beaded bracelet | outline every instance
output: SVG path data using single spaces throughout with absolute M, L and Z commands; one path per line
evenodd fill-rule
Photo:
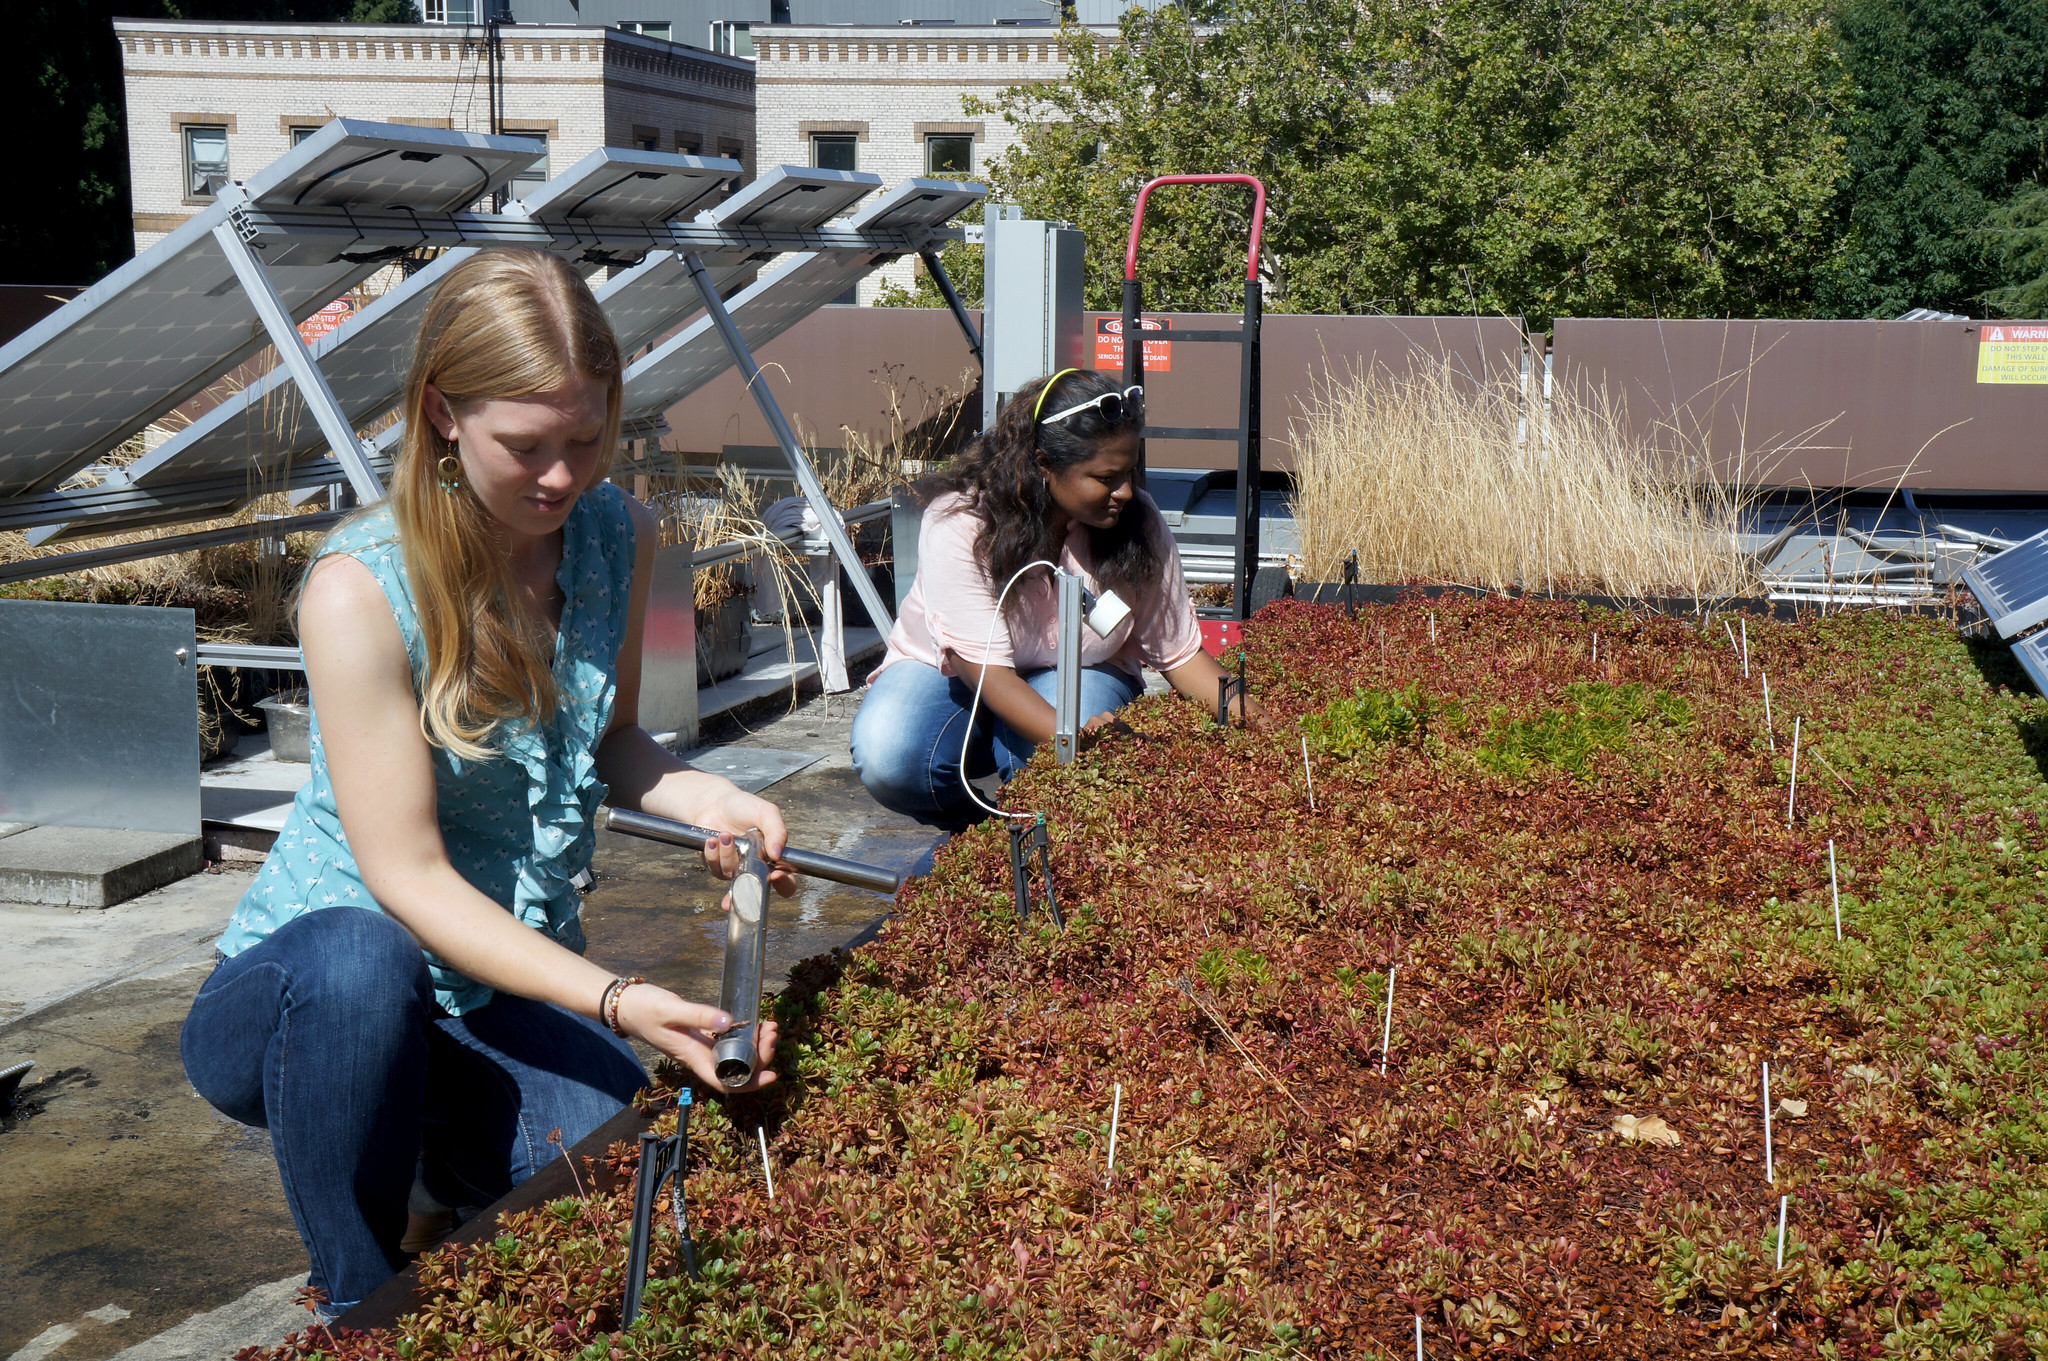
M 620 999 L 625 989 L 633 985 L 645 983 L 644 977 L 639 976 L 615 977 L 607 987 L 600 1001 L 600 1014 L 606 1025 L 617 1035 L 625 1037 L 626 1033 L 619 1024 L 618 1013 Z

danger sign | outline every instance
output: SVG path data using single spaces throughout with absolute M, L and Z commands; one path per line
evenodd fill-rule
M 298 328 L 303 340 L 310 345 L 338 328 L 355 311 L 350 300 L 343 298 L 331 302 L 300 323 Z
M 1123 373 L 1125 363 L 1121 317 L 1099 317 L 1096 321 L 1094 366 L 1097 370 Z M 1155 339 L 1148 335 L 1144 341 L 1143 367 L 1146 372 L 1165 372 L 1171 370 L 1171 340 L 1163 338 Z M 1170 318 L 1148 318 L 1142 319 L 1141 326 L 1145 332 L 1170 331 Z
M 2048 384 L 2048 325 L 1994 325 L 1983 327 L 1980 338 L 1976 381 L 1981 384 Z

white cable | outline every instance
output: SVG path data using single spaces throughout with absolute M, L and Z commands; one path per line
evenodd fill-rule
M 1041 565 L 1057 573 L 1060 569 L 1056 563 L 1046 560 L 1034 560 L 1017 570 L 1002 588 L 984 641 L 983 660 L 980 666 L 961 751 L 959 771 L 963 786 L 977 805 L 998 818 L 1015 818 L 1026 815 L 995 808 L 982 799 L 969 778 L 969 755 L 982 687 L 989 667 L 987 661 L 996 625 L 1003 617 L 1003 606 L 1010 590 L 1025 573 Z

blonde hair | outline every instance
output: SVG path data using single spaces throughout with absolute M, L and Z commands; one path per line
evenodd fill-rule
M 545 619 L 515 603 L 508 560 L 495 531 L 495 522 L 465 481 L 453 494 L 441 490 L 438 462 L 457 449 L 425 415 L 426 389 L 430 383 L 454 406 L 555 390 L 580 377 L 606 384 L 607 411 L 598 466 L 584 492 L 606 478 L 620 422 L 623 365 L 614 333 L 584 279 L 558 256 L 530 249 L 488 249 L 458 263 L 433 293 L 423 318 L 400 409 L 407 428 L 389 497 L 425 648 L 427 668 L 420 697 L 420 727 L 429 742 L 467 760 L 484 760 L 495 754 L 488 742 L 500 725 L 516 718 L 540 726 L 551 718 L 559 701 L 552 671 L 553 631 Z

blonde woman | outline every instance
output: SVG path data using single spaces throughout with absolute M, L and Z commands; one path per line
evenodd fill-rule
M 604 478 L 620 420 L 621 356 L 605 318 L 581 277 L 553 255 L 487 250 L 456 266 L 429 301 L 405 389 L 406 440 L 389 499 L 342 526 L 327 540 L 304 582 L 299 622 L 313 711 L 312 776 L 219 944 L 220 962 L 196 998 L 180 1039 L 186 1073 L 200 1094 L 228 1117 L 270 1130 L 283 1186 L 332 1318 L 399 1269 L 416 1169 L 432 1199 L 451 1206 L 484 1206 L 556 1155 L 549 1135 L 571 1144 L 615 1113 L 647 1079 L 627 1040 L 637 1038 L 711 1079 L 709 1041 L 729 1017 L 586 960 L 573 879 L 589 864 L 600 801 L 721 829 L 705 860 L 728 878 L 738 867 L 731 834 L 759 826 L 775 854 L 786 837 L 776 806 L 676 761 L 637 724 L 641 642 L 656 539 L 652 516 Z M 763 1070 L 774 1052 L 773 1025 L 761 1027 Z

